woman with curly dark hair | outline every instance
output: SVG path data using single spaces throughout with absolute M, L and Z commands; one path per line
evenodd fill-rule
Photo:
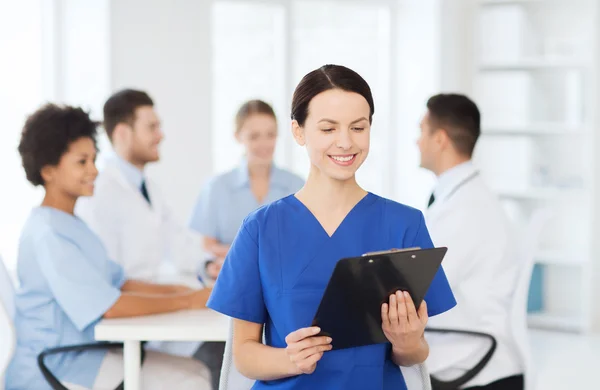
M 102 318 L 125 317 L 204 307 L 211 290 L 195 291 L 183 286 L 157 285 L 126 279 L 122 268 L 109 259 L 101 241 L 73 211 L 78 197 L 92 195 L 97 171 L 95 165 L 96 151 L 96 125 L 82 109 L 48 104 L 37 111 L 27 119 L 18 148 L 27 178 L 34 185 L 44 186 L 45 194 L 41 206 L 33 209 L 20 238 L 17 266 L 20 285 L 15 302 L 16 309 L 17 349 L 6 375 L 6 390 L 29 389 L 50 389 L 36 363 L 38 355 L 49 348 L 94 343 L 94 325 Z M 121 353 L 96 349 L 65 353 L 46 359 L 48 369 L 69 389 L 115 388 L 124 376 L 114 370 L 123 366 Z M 209 372 L 201 363 L 193 360 L 148 351 L 142 371 L 142 379 L 147 389 L 163 389 L 176 377 L 180 389 L 210 389 Z

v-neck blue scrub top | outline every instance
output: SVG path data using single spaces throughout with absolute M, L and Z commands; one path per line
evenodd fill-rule
M 367 252 L 399 248 L 418 247 L 433 248 L 421 211 L 369 193 L 348 214 L 333 235 L 329 236 L 305 205 L 292 195 L 257 209 L 245 219 L 232 245 L 207 305 L 212 309 L 231 317 L 265 325 L 266 345 L 279 348 L 286 348 L 285 336 L 300 328 L 309 327 L 337 261 L 342 258 L 360 255 Z M 314 373 L 272 381 L 257 381 L 252 389 L 400 390 L 407 389 L 400 368 L 391 361 L 391 343 L 389 343 L 325 352 Z M 425 298 L 429 316 L 434 316 L 452 308 L 456 303 L 443 269 L 440 268 L 431 285 Z

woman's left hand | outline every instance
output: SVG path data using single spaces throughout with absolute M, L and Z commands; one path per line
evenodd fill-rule
M 399 291 L 395 294 L 392 294 L 389 299 L 389 303 L 384 303 L 381 308 L 382 322 L 382 328 L 385 335 L 392 344 L 394 352 L 402 353 L 411 353 L 418 350 L 422 345 L 422 339 L 426 325 L 428 321 L 427 307 L 425 301 L 423 300 L 417 313 L 413 301 L 408 292 L 403 292 Z

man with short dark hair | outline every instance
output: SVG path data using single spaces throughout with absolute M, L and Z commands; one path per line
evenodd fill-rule
M 160 120 L 155 110 L 153 101 L 147 93 L 138 90 L 126 89 L 113 94 L 104 104 L 104 126 L 114 151 L 107 159 L 96 181 L 96 192 L 92 198 L 82 199 L 78 205 L 78 212 L 103 240 L 111 257 L 124 267 L 126 273 L 139 279 L 151 281 L 160 280 L 164 263 L 169 262 L 180 272 L 195 274 L 204 259 L 201 236 L 177 223 L 158 186 L 146 176 L 145 166 L 160 159 L 159 146 L 163 138 Z
M 114 152 L 107 160 L 96 181 L 96 190 L 93 197 L 80 200 L 77 210 L 80 215 L 102 239 L 112 259 L 124 267 L 126 275 L 134 278 L 154 282 L 164 280 L 166 265 L 170 265 L 178 274 L 191 276 L 191 281 L 200 284 L 196 278 L 203 268 L 207 255 L 203 249 L 202 236 L 179 223 L 173 215 L 157 184 L 148 178 L 145 171 L 147 164 L 160 160 L 159 146 L 163 138 L 161 123 L 154 107 L 154 102 L 146 92 L 130 89 L 124 89 L 113 94 L 104 104 L 104 127 L 113 147 Z M 205 343 L 197 356 L 209 366 L 213 379 L 213 386 L 217 386 L 224 347 L 224 343 Z M 163 343 L 159 350 L 185 356 L 192 356 L 198 349 L 198 343 Z
M 427 103 L 427 111 L 421 123 L 421 136 L 418 143 L 421 154 L 421 166 L 436 174 L 438 181 L 429 199 L 426 217 L 427 225 L 436 246 L 448 246 L 448 251 L 443 264 L 457 302 L 455 309 L 430 320 L 429 327 L 469 330 L 493 335 L 499 345 L 483 370 L 461 388 L 496 390 L 508 389 L 513 390 L 523 389 L 523 373 L 510 326 L 510 311 L 519 268 L 518 259 L 513 251 L 515 244 L 511 230 L 499 201 L 486 185 L 471 160 L 476 143 L 480 135 L 480 113 L 475 103 L 465 96 L 456 94 L 441 94 L 431 97 Z M 430 345 L 430 354 L 427 364 L 434 377 L 443 380 L 455 379 L 474 367 L 486 351 L 490 341 L 472 337 L 459 338 L 455 335 L 449 335 L 428 333 L 427 338 Z

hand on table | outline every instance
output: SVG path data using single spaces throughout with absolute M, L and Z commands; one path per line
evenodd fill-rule
M 190 309 L 204 309 L 212 291 L 212 288 L 204 288 L 199 290 L 195 290 L 190 293 Z
M 216 280 L 219 274 L 223 264 L 224 260 L 224 259 L 221 258 L 210 261 L 206 266 L 206 272 L 208 276 L 214 280 Z

